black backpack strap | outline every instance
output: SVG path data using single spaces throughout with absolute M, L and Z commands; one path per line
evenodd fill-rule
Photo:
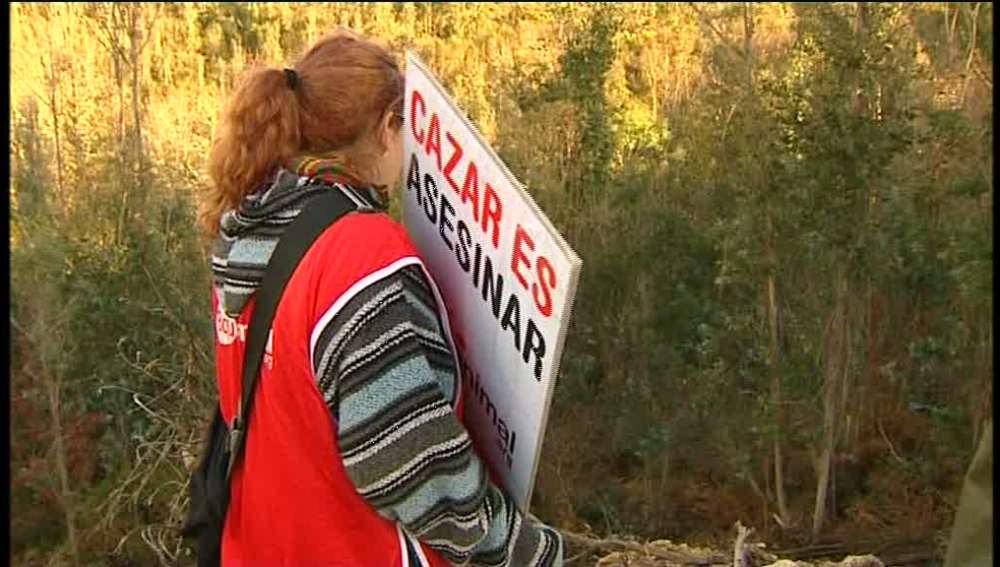
M 347 196 L 340 187 L 332 187 L 308 201 L 292 223 L 281 237 L 273 253 L 256 294 L 255 307 L 250 322 L 242 376 L 242 395 L 235 419 L 229 431 L 229 461 L 226 475 L 228 479 L 236 462 L 241 455 L 247 431 L 248 418 L 251 412 L 259 370 L 273 318 L 285 287 L 297 265 L 319 235 L 341 216 L 356 209 L 356 203 Z

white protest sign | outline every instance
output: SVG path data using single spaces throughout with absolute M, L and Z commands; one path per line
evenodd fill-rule
M 443 295 L 462 366 L 462 401 L 466 424 L 478 453 L 488 464 L 494 480 L 509 492 L 522 511 L 527 511 L 537 470 L 540 451 L 581 262 L 524 189 L 415 54 L 408 52 L 405 82 L 403 219 L 408 231 Z

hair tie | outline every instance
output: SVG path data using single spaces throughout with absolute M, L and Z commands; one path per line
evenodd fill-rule
M 286 68 L 285 67 L 284 72 L 288 88 L 294 91 L 297 87 L 299 83 L 299 77 L 297 73 L 294 69 Z

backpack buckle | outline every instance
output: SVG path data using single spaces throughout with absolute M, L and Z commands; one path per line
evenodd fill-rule
M 238 418 L 235 418 L 232 429 L 228 432 L 227 447 L 228 451 L 227 478 L 231 473 L 236 460 L 238 446 L 241 442 L 243 437 L 243 427 Z

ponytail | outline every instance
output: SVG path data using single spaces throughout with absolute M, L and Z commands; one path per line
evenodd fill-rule
M 248 71 L 232 96 L 222 117 L 208 161 L 208 171 L 213 187 L 203 201 L 200 219 L 203 228 L 209 235 L 218 233 L 220 216 L 226 211 L 235 208 L 247 192 L 264 180 L 265 176 L 297 153 L 301 145 L 300 106 L 296 90 L 297 82 L 289 77 L 297 77 L 294 71 L 275 68 L 257 67 Z
M 339 29 L 314 44 L 292 69 L 256 67 L 248 71 L 233 94 L 222 116 L 208 162 L 211 183 L 202 199 L 200 222 L 208 235 L 217 235 L 222 214 L 238 207 L 242 199 L 279 167 L 286 167 L 306 155 L 340 152 L 344 168 L 355 174 L 367 168 L 366 136 L 389 110 L 398 112 L 403 96 L 403 80 L 397 63 L 385 47 L 345 29 Z

